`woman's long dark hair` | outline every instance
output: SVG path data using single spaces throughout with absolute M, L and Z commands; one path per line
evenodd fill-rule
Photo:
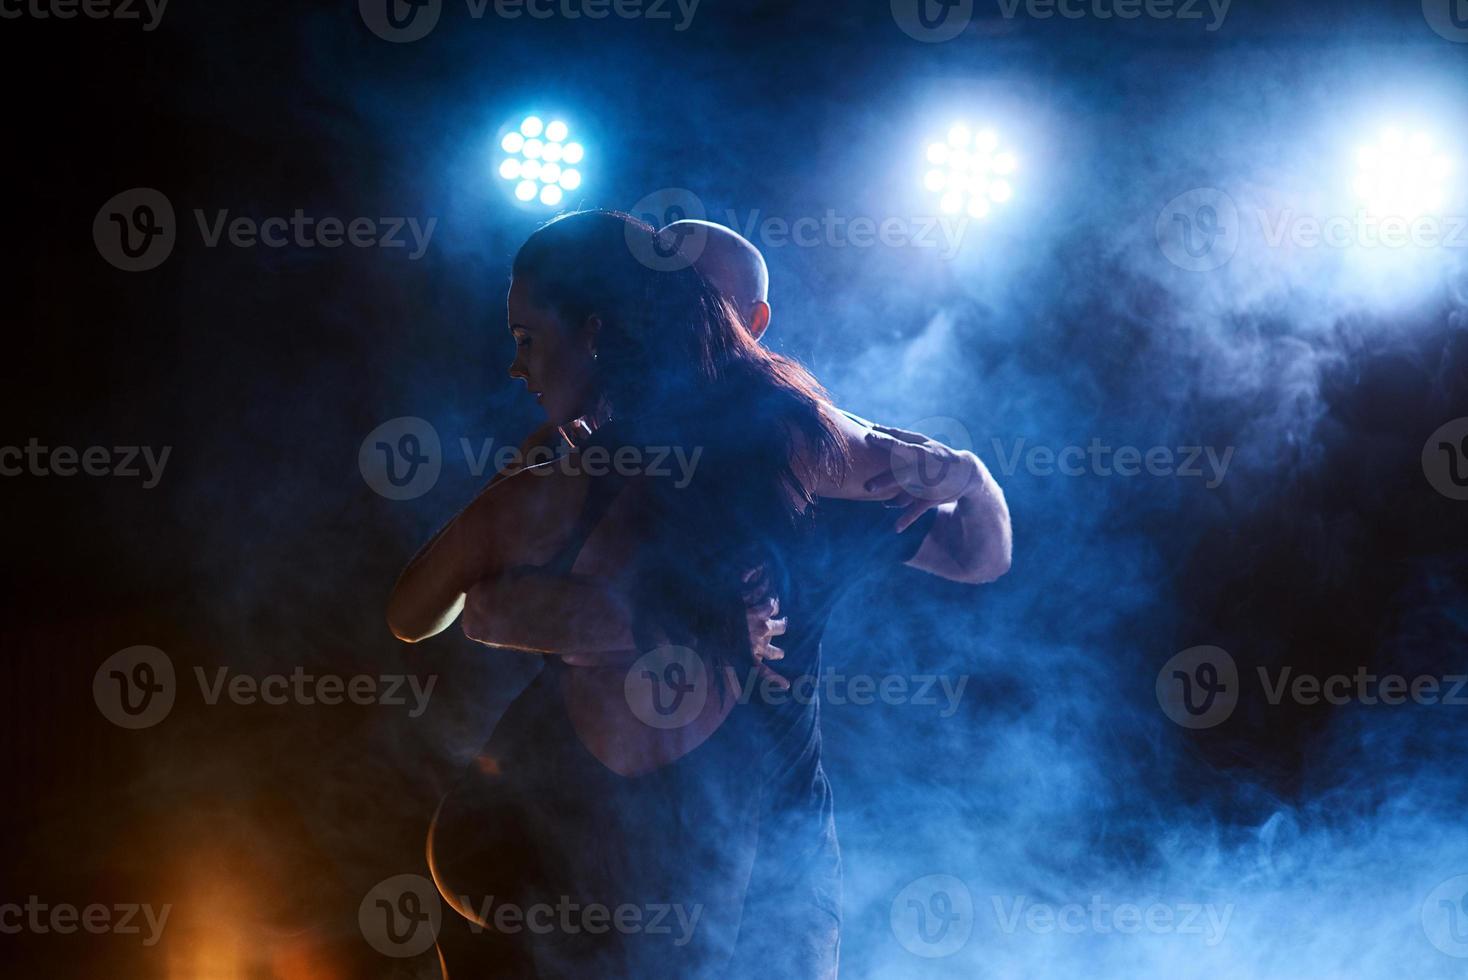
M 647 477 L 652 503 L 642 535 L 635 602 L 639 640 L 646 644 L 665 641 L 698 649 L 716 664 L 749 662 L 746 606 L 782 589 L 781 558 L 813 498 L 808 482 L 819 475 L 839 473 L 847 463 L 833 424 L 821 407 L 825 392 L 803 367 L 762 347 L 740 322 L 732 307 L 651 226 L 619 211 L 585 211 L 558 217 L 532 234 L 514 259 L 513 278 L 529 285 L 531 300 L 556 312 L 574 330 L 595 314 L 602 324 L 597 337 L 596 384 L 612 411 L 609 444 L 639 448 L 681 447 L 689 460 L 699 452 L 690 483 L 680 488 L 672 477 Z M 744 580 L 751 569 L 762 572 L 752 583 Z

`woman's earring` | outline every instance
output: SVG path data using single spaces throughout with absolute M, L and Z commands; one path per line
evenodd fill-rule
M 599 352 L 593 350 L 593 361 L 596 362 L 599 358 Z

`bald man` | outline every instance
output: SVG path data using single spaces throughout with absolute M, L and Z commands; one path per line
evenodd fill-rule
M 867 481 L 865 489 L 878 493 L 893 492 L 887 506 L 906 508 L 895 529 L 904 532 L 930 508 L 940 512 L 928 537 L 907 564 L 951 580 L 979 584 L 991 582 L 1008 571 L 1011 536 L 1007 506 L 1003 494 L 984 465 L 973 453 L 958 451 L 920 434 L 870 422 L 840 408 L 842 419 L 864 430 L 866 441 L 891 453 L 892 469 Z M 754 339 L 762 340 L 771 322 L 768 265 L 759 249 L 736 231 L 711 221 L 687 219 L 669 224 L 660 232 L 685 252 L 696 270 L 732 304 Z
M 768 302 L 769 275 L 767 265 L 760 251 L 742 235 L 722 225 L 702 220 L 687 219 L 673 223 L 662 229 L 661 235 L 670 236 L 682 249 L 688 241 L 687 252 L 694 257 L 693 264 L 709 283 L 734 305 L 746 327 L 757 341 L 762 338 L 770 323 L 771 308 Z
M 811 546 L 791 555 L 787 594 L 781 596 L 780 674 L 796 690 L 818 691 L 823 633 L 837 601 L 860 579 L 900 563 L 955 581 L 977 584 L 994 581 L 1009 568 L 1011 533 L 1004 495 L 978 456 L 951 448 L 919 434 L 871 423 L 838 409 L 840 426 L 856 426 L 868 445 L 890 454 L 891 468 L 866 481 L 866 490 L 892 494 L 885 507 L 871 501 L 823 499 L 816 504 Z M 779 740 L 801 793 L 767 808 L 776 818 L 760 830 L 759 858 L 751 875 L 737 965 L 751 974 L 834 979 L 839 957 L 841 874 L 831 795 L 821 761 L 820 713 L 781 703 L 771 707 L 771 731 Z M 708 221 L 684 220 L 663 228 L 708 282 L 730 302 L 757 341 L 764 336 L 771 322 L 768 267 L 758 248 L 734 230 Z M 894 525 L 892 506 L 905 509 Z

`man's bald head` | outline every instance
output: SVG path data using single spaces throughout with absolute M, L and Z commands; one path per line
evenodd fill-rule
M 760 251 L 748 240 L 730 228 L 708 221 L 689 219 L 671 223 L 662 232 L 670 235 L 691 253 L 695 253 L 694 266 L 736 309 L 744 323 L 758 341 L 769 325 L 770 311 L 768 300 L 768 268 Z M 696 243 L 701 240 L 704 244 L 700 250 Z

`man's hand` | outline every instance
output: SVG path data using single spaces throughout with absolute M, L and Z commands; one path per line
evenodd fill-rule
M 754 568 L 745 574 L 743 580 L 746 587 L 746 613 L 752 657 L 757 675 L 782 690 L 787 690 L 791 684 L 767 665 L 784 658 L 785 652 L 774 644 L 774 638 L 785 634 L 789 618 L 779 616 L 779 598 L 773 595 L 760 595 L 764 581 L 764 568 Z
M 875 425 L 865 438 L 869 444 L 887 450 L 891 460 L 890 468 L 867 481 L 864 489 L 874 493 L 896 492 L 886 503 L 887 507 L 904 509 L 896 524 L 898 533 L 906 530 L 927 511 L 959 499 L 983 481 L 982 462 L 971 452 L 954 449 L 921 434 L 889 426 Z

